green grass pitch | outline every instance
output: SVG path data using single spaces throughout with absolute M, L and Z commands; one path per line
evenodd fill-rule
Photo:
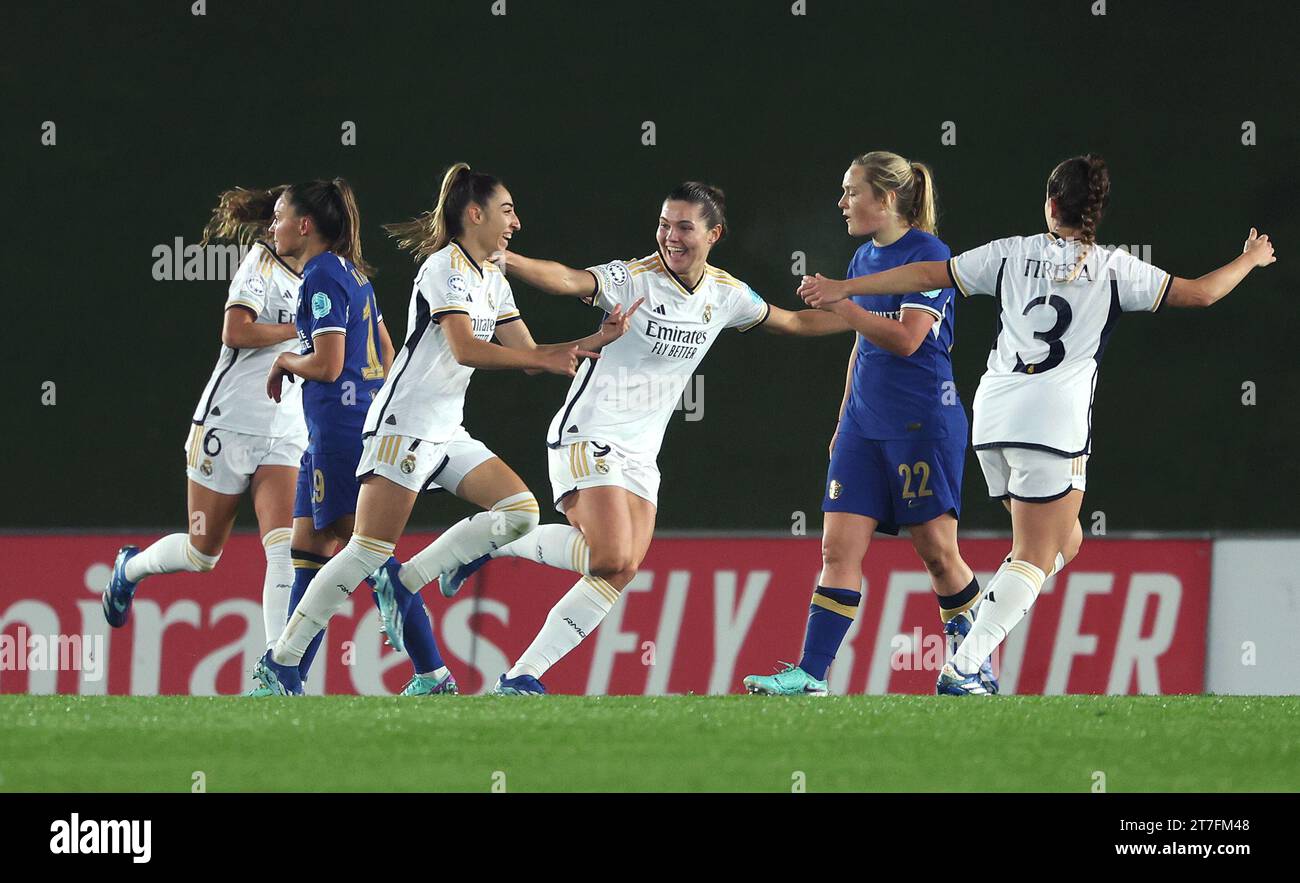
M 189 791 L 199 771 L 209 791 L 492 791 L 494 784 L 508 791 L 712 791 L 789 792 L 801 780 L 807 791 L 1089 791 L 1101 771 L 1107 791 L 1300 791 L 1300 697 L 1000 697 L 986 700 L 912 696 L 782 697 L 381 697 L 275 698 L 0 696 L 0 791 Z

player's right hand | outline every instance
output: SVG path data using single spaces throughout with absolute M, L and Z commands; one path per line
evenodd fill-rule
M 1267 235 L 1262 235 L 1257 232 L 1256 228 L 1252 227 L 1243 248 L 1243 253 L 1251 256 L 1256 267 L 1266 266 L 1276 261 L 1273 247 Z
M 575 376 L 577 367 L 580 359 L 585 358 L 600 359 L 600 354 L 583 350 L 575 346 L 551 349 L 544 352 L 539 366 L 545 371 L 570 377 Z
M 818 308 L 827 307 L 848 297 L 843 281 L 830 279 L 819 273 L 814 276 L 804 276 L 796 293 L 811 307 Z

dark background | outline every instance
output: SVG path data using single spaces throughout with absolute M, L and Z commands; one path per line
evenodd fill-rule
M 835 205 L 844 168 L 855 153 L 887 148 L 933 165 L 941 203 L 940 234 L 956 252 L 1002 236 L 1039 232 L 1045 177 L 1058 160 L 1092 149 L 1108 158 L 1115 188 L 1099 241 L 1151 245 L 1154 264 L 1195 277 L 1233 258 L 1252 224 L 1276 239 L 1280 260 L 1211 310 L 1126 316 L 1106 354 L 1094 408 L 1095 447 L 1085 512 L 1105 511 L 1110 531 L 1298 529 L 1296 309 L 1297 86 L 1293 52 L 1297 16 L 1287 4 L 1110 2 L 1103 18 L 1084 0 L 1065 2 L 808 2 L 808 16 L 791 16 L 789 0 L 614 2 L 508 0 L 508 15 L 494 18 L 490 2 L 208 2 L 205 17 L 191 15 L 191 2 L 96 2 L 6 6 L 4 109 L 7 428 L 5 528 L 179 526 L 185 516 L 182 448 L 192 410 L 217 356 L 225 282 L 154 282 L 154 245 L 196 241 L 220 190 L 343 175 L 356 186 L 377 295 L 399 346 L 415 266 L 378 228 L 431 207 L 442 170 L 457 159 L 502 176 L 513 190 L 523 225 L 516 249 L 580 266 L 650 253 L 661 197 L 681 179 L 702 178 L 726 189 L 733 234 L 711 257 L 777 305 L 798 308 L 790 253 L 806 251 L 810 268 L 841 277 L 854 248 Z M 850 338 L 796 340 L 757 333 L 722 337 L 704 362 L 704 420 L 670 422 L 662 455 L 661 528 L 787 530 L 794 510 L 807 511 L 814 532 Z M 508 461 L 549 506 L 543 434 L 567 387 L 564 378 L 478 371 L 467 398 L 466 427 Z M 958 304 L 955 374 L 968 409 L 991 341 L 995 302 L 979 297 Z M 517 285 L 516 298 L 537 340 L 571 339 L 592 329 L 591 310 Z M 964 526 L 1004 529 L 972 454 L 967 461 Z M 417 506 L 414 524 L 438 525 L 465 514 L 466 505 L 440 495 Z M 40 146 L 42 121 L 57 123 L 57 147 Z M 57 406 L 40 405 L 42 381 L 57 382 Z M 340 145 L 342 121 L 358 124 L 357 146 Z M 1243 120 L 1257 123 L 1258 146 L 1241 145 Z M 657 146 L 640 144 L 644 120 L 657 123 Z M 1242 406 L 1242 382 L 1257 383 L 1258 405 Z M 957 123 L 957 145 L 941 146 L 942 123 Z

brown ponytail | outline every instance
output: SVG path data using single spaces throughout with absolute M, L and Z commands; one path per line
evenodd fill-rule
M 486 208 L 493 194 L 501 184 L 499 179 L 487 173 L 473 172 L 468 164 L 461 161 L 448 168 L 444 175 L 435 208 L 409 221 L 382 225 L 384 229 L 397 240 L 400 249 L 412 251 L 417 262 L 442 249 L 454 238 L 463 234 L 463 213 L 471 203 Z
M 253 189 L 238 187 L 222 192 L 203 233 L 201 245 L 205 246 L 214 240 L 232 240 L 242 245 L 267 238 L 270 224 L 273 220 L 275 203 L 288 186 L 283 184 L 264 189 Z
M 292 204 L 298 214 L 311 217 L 319 233 L 328 244 L 328 249 L 352 262 L 366 276 L 374 275 L 374 269 L 363 259 L 360 236 L 360 217 L 354 193 L 348 182 L 342 178 L 335 178 L 329 181 L 318 180 L 292 185 L 285 191 L 287 200 Z

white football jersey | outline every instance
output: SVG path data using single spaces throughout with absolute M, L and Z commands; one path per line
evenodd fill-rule
M 630 262 L 616 261 L 589 269 L 598 282 L 589 302 L 609 313 L 619 304 L 625 312 L 639 298 L 645 299 L 622 337 L 602 349 L 600 360 L 587 359 L 580 365 L 564 403 L 549 427 L 547 439 L 550 448 L 584 440 L 615 444 L 633 457 L 654 460 L 660 448 L 665 428 L 692 374 L 723 328 L 736 328 L 744 332 L 764 322 L 771 308 L 743 282 L 710 265 L 693 291 L 655 254 Z
M 1092 401 L 1100 359 L 1121 312 L 1158 310 L 1172 282 L 1172 275 L 1119 250 L 1091 246 L 1075 280 L 1067 282 L 1077 266 L 1081 243 L 1047 234 L 998 240 L 958 255 L 947 262 L 954 284 L 963 295 L 988 294 L 999 298 L 999 314 L 996 338 L 974 400 L 972 442 L 975 448 L 1021 447 L 1042 449 L 1070 457 L 1090 452 Z
M 462 425 L 464 400 L 474 369 L 457 363 L 439 321 L 448 315 L 461 314 L 469 316 L 476 339 L 491 340 L 498 325 L 520 319 L 509 284 L 493 262 L 480 266 L 454 241 L 425 259 L 417 274 L 408 311 L 407 337 L 367 414 L 363 435 L 401 435 L 439 443 L 451 439 Z
M 301 383 L 283 383 L 281 400 L 278 404 L 266 394 L 266 383 L 270 368 L 281 352 L 296 351 L 297 336 L 273 345 L 248 349 L 235 349 L 222 344 L 218 360 L 192 418 L 195 424 L 266 437 L 281 437 L 305 430 L 301 398 Z M 254 312 L 256 324 L 290 324 L 294 322 L 301 279 L 266 243 L 259 241 L 248 252 L 230 284 L 225 308 L 244 307 Z

